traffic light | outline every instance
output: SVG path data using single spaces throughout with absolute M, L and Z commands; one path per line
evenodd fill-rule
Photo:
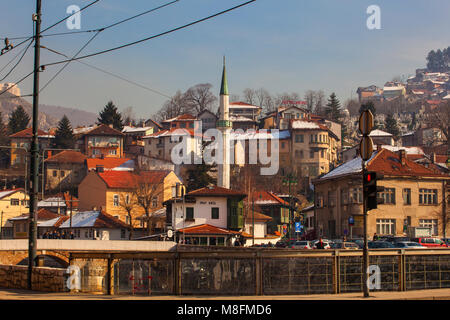
M 364 199 L 367 205 L 367 210 L 377 209 L 377 205 L 385 202 L 381 197 L 380 200 L 377 196 L 378 193 L 384 191 L 384 187 L 380 186 L 377 186 L 377 180 L 383 179 L 383 174 L 372 171 L 364 172 L 363 181 L 363 189 Z

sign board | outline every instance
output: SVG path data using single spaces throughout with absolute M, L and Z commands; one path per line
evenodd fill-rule
M 300 222 L 295 222 L 295 232 L 301 232 L 302 226 Z
M 359 119 L 359 129 L 361 133 L 363 136 L 368 135 L 372 129 L 374 125 L 374 122 L 373 115 L 370 110 L 366 110 L 362 112 Z
M 373 143 L 371 138 L 367 136 L 363 136 L 363 137 L 360 143 L 360 154 L 361 158 L 365 161 L 369 160 L 372 155 L 373 151 Z
M 356 216 L 352 217 L 354 218 L 354 224 L 353 226 L 357 228 L 363 228 L 363 217 L 361 214 L 360 216 Z
M 351 217 L 349 217 L 348 222 L 349 225 L 352 226 L 354 225 L 354 219 L 351 215 Z

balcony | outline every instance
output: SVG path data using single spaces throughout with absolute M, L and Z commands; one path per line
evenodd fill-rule
M 329 143 L 325 142 L 315 141 L 310 141 L 309 144 L 310 147 L 313 148 L 324 149 L 328 149 L 329 147 Z

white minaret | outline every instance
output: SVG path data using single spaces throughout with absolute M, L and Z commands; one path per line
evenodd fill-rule
M 229 101 L 228 88 L 226 76 L 225 61 L 225 56 L 223 62 L 223 70 L 221 86 L 220 93 L 220 103 L 219 110 L 220 114 L 219 119 L 217 122 L 217 129 L 221 131 L 223 144 L 222 149 L 223 150 L 222 154 L 223 156 L 221 164 L 218 164 L 218 186 L 230 189 L 230 165 L 229 161 L 231 152 L 229 143 L 230 139 L 230 133 L 232 125 L 231 121 L 229 119 Z

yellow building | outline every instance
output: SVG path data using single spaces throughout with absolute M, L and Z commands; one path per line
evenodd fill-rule
M 172 198 L 173 187 L 182 182 L 173 171 L 163 170 L 143 171 L 138 173 L 129 171 L 120 171 L 111 170 L 101 172 L 93 171 L 89 172 L 78 188 L 79 204 L 79 211 L 98 210 L 103 210 L 128 224 L 130 223 L 128 213 L 126 207 L 131 208 L 132 223 L 134 227 L 142 226 L 137 218 L 139 218 L 146 214 L 143 207 L 136 204 L 136 200 L 137 195 L 141 195 L 149 204 L 148 209 L 150 213 L 154 212 L 163 207 L 163 202 Z
M 371 159 L 366 162 L 367 170 L 384 174 L 384 179 L 378 181 L 378 185 L 385 187 L 385 191 L 378 196 L 384 198 L 384 204 L 379 204 L 378 208 L 368 212 L 368 235 L 371 239 L 373 234 L 384 235 L 405 236 L 409 227 L 430 227 L 434 236 L 443 236 L 445 226 L 447 237 L 450 230 L 449 223 L 443 223 L 449 212 L 443 197 L 448 195 L 449 176 L 431 168 L 426 167 L 406 159 L 404 150 L 395 153 L 388 150 L 379 148 L 374 154 Z M 363 201 L 361 167 L 361 158 L 359 157 L 345 163 L 318 179 L 314 180 L 315 218 L 317 235 L 332 238 L 347 236 L 362 237 L 363 233 L 362 221 L 363 213 L 362 199 Z M 352 227 L 349 223 L 350 216 L 354 218 L 355 223 Z
M 4 190 L 0 191 L 0 225 L 1 229 L 0 234 L 2 239 L 9 238 L 13 238 L 13 229 L 12 223 L 8 220 L 15 217 L 19 216 L 23 214 L 29 213 L 29 209 L 28 204 L 29 198 L 24 189 L 20 188 L 9 190 Z
M 11 166 L 17 166 L 22 167 L 28 163 L 28 168 L 29 166 L 28 152 L 31 148 L 32 136 L 32 128 L 28 128 L 21 131 L 15 133 L 9 136 L 11 141 L 10 144 L 12 148 L 11 153 L 10 162 Z M 51 143 L 54 138 L 54 136 L 42 130 L 38 129 L 38 137 L 39 149 L 42 153 L 46 149 L 50 148 Z

